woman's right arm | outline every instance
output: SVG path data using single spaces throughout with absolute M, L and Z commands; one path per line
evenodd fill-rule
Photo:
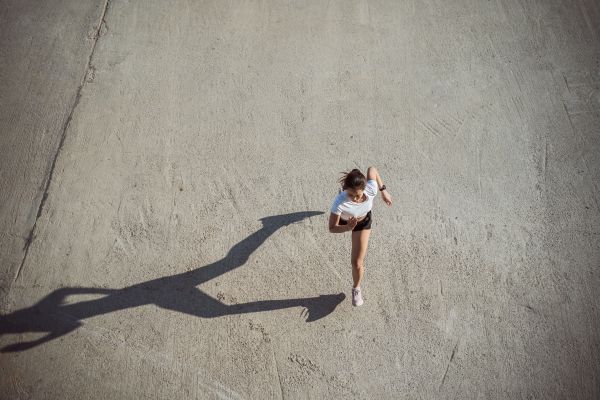
M 353 218 L 349 220 L 347 225 L 339 225 L 338 223 L 341 216 L 331 213 L 330 212 L 329 225 L 329 232 L 334 233 L 341 233 L 349 231 L 353 229 L 357 224 L 357 219 Z

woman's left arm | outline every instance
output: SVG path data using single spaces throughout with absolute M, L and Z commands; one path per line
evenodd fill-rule
M 374 179 L 377 181 L 378 187 L 379 188 L 383 187 L 383 183 L 378 171 L 376 168 L 372 166 L 368 168 L 367 173 L 367 179 L 369 180 Z M 385 203 L 389 206 L 393 205 L 392 204 L 392 200 L 391 197 L 386 189 L 380 191 L 383 199 Z

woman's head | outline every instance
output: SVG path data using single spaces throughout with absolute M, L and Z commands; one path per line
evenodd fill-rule
M 360 200 L 363 196 L 363 192 L 365 188 L 366 184 L 366 177 L 358 169 L 354 169 L 349 172 L 342 172 L 343 176 L 338 180 L 342 185 L 342 187 L 351 198 L 354 201 Z

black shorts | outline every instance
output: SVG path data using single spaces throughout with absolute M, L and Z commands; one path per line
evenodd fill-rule
M 369 211 L 364 219 L 358 223 L 352 231 L 354 232 L 369 229 L 371 229 L 372 221 L 372 216 L 371 211 Z M 339 225 L 346 225 L 349 223 L 348 222 L 340 218 Z

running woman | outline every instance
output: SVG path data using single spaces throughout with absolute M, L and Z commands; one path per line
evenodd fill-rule
M 391 197 L 382 182 L 380 175 L 375 167 L 368 167 L 366 179 L 359 169 L 354 169 L 343 176 L 339 181 L 343 185 L 336 197 L 330 210 L 329 229 L 330 233 L 340 233 L 352 231 L 352 245 L 351 258 L 353 282 L 352 295 L 352 305 L 357 306 L 363 305 L 363 300 L 360 287 L 360 283 L 364 274 L 364 262 L 371 230 L 372 220 L 371 210 L 373 205 L 373 201 L 379 189 L 384 201 L 388 206 L 392 205 Z

